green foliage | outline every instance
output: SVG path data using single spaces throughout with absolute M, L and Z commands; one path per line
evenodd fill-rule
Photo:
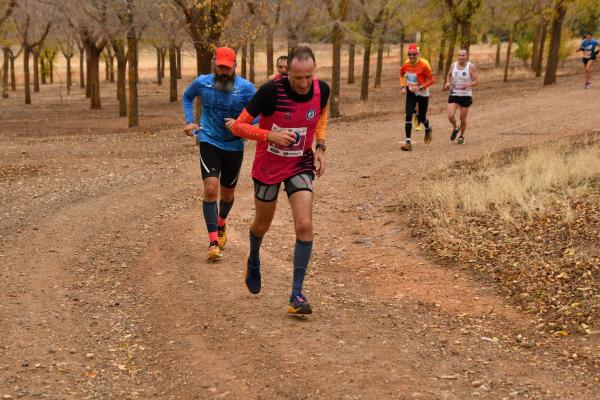
M 525 66 L 527 65 L 529 59 L 531 58 L 533 49 L 532 48 L 533 46 L 531 40 L 527 36 L 529 35 L 520 35 L 516 41 L 517 48 L 515 52 L 515 56 L 521 60 L 522 60 Z

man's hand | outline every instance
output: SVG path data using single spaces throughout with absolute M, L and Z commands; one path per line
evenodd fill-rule
M 420 90 L 419 89 L 418 85 L 409 85 L 409 90 L 414 93 L 416 93 Z
M 229 130 L 231 131 L 234 124 L 236 120 L 232 118 L 224 118 L 225 122 L 225 127 Z
M 325 156 L 324 152 L 320 149 L 317 149 L 315 153 L 315 164 L 317 177 L 321 177 L 324 173 L 325 169 Z
M 406 95 L 407 92 L 406 87 L 402 87 L 401 92 L 401 94 Z
M 198 125 L 195 123 L 189 123 L 185 126 L 184 131 L 186 135 L 191 137 L 194 136 L 194 131 L 200 129 L 199 125 Z
M 451 82 L 448 82 L 444 84 L 443 90 L 447 90 L 449 89 L 451 84 L 449 83 Z
M 296 133 L 288 129 L 276 132 L 274 131 L 270 131 L 267 136 L 267 140 L 276 144 L 282 146 L 286 147 L 291 145 L 296 142 L 297 136 L 296 138 Z

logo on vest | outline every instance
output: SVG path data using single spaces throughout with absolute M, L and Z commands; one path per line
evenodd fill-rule
M 314 110 L 313 111 L 312 109 L 307 112 L 306 117 L 307 120 L 311 120 L 315 118 L 315 114 L 316 114 Z

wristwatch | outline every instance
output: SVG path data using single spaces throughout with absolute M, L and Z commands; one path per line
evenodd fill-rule
M 321 149 L 324 153 L 326 150 L 326 145 L 323 143 L 317 143 L 316 146 L 316 150 Z

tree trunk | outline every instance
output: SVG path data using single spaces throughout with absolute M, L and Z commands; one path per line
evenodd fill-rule
M 534 72 L 537 64 L 536 59 L 539 53 L 539 46 L 541 37 L 541 33 L 544 20 L 541 14 L 541 9 L 543 0 L 536 0 L 534 21 L 538 22 L 535 28 L 533 38 L 533 43 L 531 59 L 531 63 L 530 67 Z
M 502 44 L 501 39 L 499 36 L 496 45 L 496 51 L 495 64 L 495 68 L 499 68 L 500 67 L 501 59 L 501 46 Z
M 40 92 L 39 75 L 39 50 L 33 50 L 33 66 L 34 70 L 33 85 L 33 90 L 35 93 Z
M 350 42 L 349 45 L 349 54 L 348 73 L 347 84 L 351 84 L 355 83 L 355 49 L 356 45 L 354 42 Z
M 547 35 L 547 26 L 545 22 L 542 28 L 542 29 L 539 48 L 538 49 L 538 54 L 536 58 L 535 75 L 537 77 L 541 77 L 544 55 L 544 51 L 545 43 Z
M 90 75 L 90 80 L 88 81 L 88 85 L 90 88 L 90 109 L 101 109 L 100 86 L 100 72 L 99 67 L 102 48 L 98 48 L 94 45 L 90 45 L 90 63 L 89 67 Z
M 129 91 L 128 114 L 128 127 L 136 127 L 139 125 L 138 102 L 138 93 L 137 89 L 138 77 L 138 63 L 137 38 L 136 33 L 133 28 L 130 28 L 127 35 L 128 51 L 128 87 Z
M 160 72 L 161 80 L 165 78 L 165 69 L 167 49 L 165 48 L 161 48 L 160 51 L 160 61 L 161 59 L 160 66 Z
M 71 89 L 72 85 L 72 71 L 71 64 L 72 52 L 71 55 L 67 57 L 65 57 L 66 59 L 66 78 L 67 94 L 70 94 Z
M 381 87 L 382 73 L 383 54 L 384 48 L 384 44 L 383 35 L 382 33 L 378 39 L 377 59 L 376 68 L 376 73 L 374 85 L 374 88 L 378 88 Z
M 182 57 L 181 46 L 176 46 L 177 58 L 177 79 L 181 79 L 182 77 Z
M 55 55 L 54 57 L 54 55 L 50 58 L 48 58 L 48 62 L 49 74 L 50 83 L 52 84 L 54 83 L 53 76 L 53 63 Z
M 513 39 L 515 29 L 514 25 L 510 32 L 509 37 L 508 46 L 507 50 L 505 63 L 504 70 L 503 82 L 507 82 L 508 78 L 508 73 L 510 61 Z
M 471 34 L 471 29 L 472 25 L 470 17 L 466 19 L 468 20 L 463 21 L 461 25 L 461 39 L 460 44 L 461 48 L 466 50 L 468 55 L 470 50 Z
M 90 56 L 91 58 L 91 50 L 90 50 L 88 45 L 86 45 L 86 79 L 85 78 L 86 84 L 85 88 L 86 90 L 86 98 L 91 98 L 91 66 L 90 68 L 91 61 Z
M 172 44 L 168 49 L 169 59 L 170 75 L 169 73 L 170 87 L 170 93 L 169 102 L 177 102 L 177 70 L 176 49 Z
M 555 7 L 555 12 L 551 27 L 551 38 L 548 57 L 544 79 L 544 85 L 555 84 L 556 82 L 556 75 L 558 66 L 560 45 L 562 29 L 562 25 L 566 14 L 566 6 L 563 1 L 559 1 Z
M 267 25 L 266 34 L 266 39 L 267 73 L 267 77 L 272 75 L 274 73 L 273 56 L 274 51 L 273 48 L 273 28 Z
M 442 74 L 444 71 L 444 59 L 446 43 L 446 35 L 444 30 L 443 29 L 441 36 L 441 40 L 440 44 L 438 60 L 437 71 L 438 74 Z
M 445 63 L 444 73 L 444 77 L 446 77 L 448 73 L 453 60 L 454 52 L 457 36 L 458 30 L 458 26 L 456 22 L 452 22 L 452 25 L 450 35 L 450 39 L 448 45 L 448 49 L 446 58 Z
M 249 81 L 253 83 L 255 82 L 255 62 L 254 64 L 255 58 L 255 46 L 254 42 L 251 42 L 249 48 L 250 46 L 249 53 Z
M 109 82 L 110 78 L 109 69 L 110 71 L 108 57 L 105 53 L 104 57 L 105 65 L 105 82 Z
M 248 47 L 246 43 L 245 42 L 242 46 L 242 50 L 241 71 L 241 75 L 245 80 L 247 76 L 247 47 Z
M 368 100 L 369 78 L 370 68 L 370 57 L 372 42 L 372 34 L 368 34 L 365 44 L 364 49 L 363 66 L 361 86 L 360 100 L 364 101 Z
M 162 85 L 161 66 L 161 52 L 160 48 L 156 47 L 156 59 L 157 83 L 158 85 Z
M 340 115 L 340 105 L 339 103 L 340 97 L 341 61 L 341 56 L 342 34 L 340 23 L 334 23 L 331 39 L 332 41 L 332 82 L 329 112 L 332 117 L 336 117 Z
M 119 103 L 119 117 L 123 117 L 127 116 L 127 96 L 126 89 L 127 59 L 128 55 L 127 55 L 123 41 L 119 40 L 112 40 L 112 46 L 115 52 L 115 56 L 117 60 L 117 99 Z
M 47 72 L 47 68 L 45 58 L 42 54 L 38 59 L 40 71 L 40 80 L 42 85 L 44 85 L 48 82 L 46 82 Z
M 16 79 L 15 68 L 15 64 L 14 62 L 16 57 L 13 57 L 11 54 L 10 61 L 10 79 L 11 91 L 16 91 Z
M 8 87 L 9 65 L 9 48 L 4 47 L 2 50 L 3 52 L 3 58 L 2 81 L 2 98 L 9 98 Z
M 400 65 L 401 67 L 404 63 L 404 59 L 405 55 L 404 50 L 405 28 L 403 24 L 401 28 L 400 39 Z
M 82 47 L 83 48 L 79 48 L 79 73 L 80 89 L 84 89 L 86 85 L 85 84 L 84 65 L 84 48 Z
M 30 78 L 29 60 L 31 49 L 25 46 L 23 53 L 24 58 L 23 62 L 24 72 L 24 84 L 25 100 L 25 104 L 31 104 Z

